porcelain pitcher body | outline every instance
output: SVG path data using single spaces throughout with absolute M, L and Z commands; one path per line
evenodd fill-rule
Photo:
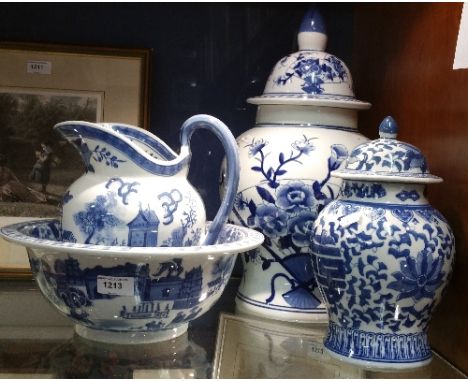
M 235 140 L 228 128 L 220 121 L 208 115 L 198 115 L 186 120 L 181 129 L 181 148 L 179 156 L 162 141 L 150 133 L 138 127 L 120 124 L 101 124 L 71 121 L 58 124 L 54 127 L 78 149 L 84 162 L 86 173 L 72 184 L 63 197 L 62 224 L 62 240 L 94 245 L 143 247 L 166 246 L 176 247 L 213 244 L 231 208 L 238 182 L 238 157 Z M 189 141 L 192 134 L 197 128 L 205 128 L 216 134 L 223 144 L 230 164 L 228 169 L 232 191 L 226 195 L 209 231 L 205 232 L 206 215 L 203 201 L 187 179 L 190 159 Z

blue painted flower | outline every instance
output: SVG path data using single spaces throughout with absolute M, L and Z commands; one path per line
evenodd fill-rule
M 342 60 L 340 60 L 333 56 L 328 56 L 325 60 L 329 62 L 333 67 L 334 71 L 336 71 L 336 73 L 341 80 L 344 80 L 346 76 L 346 71 L 341 61 Z
M 434 259 L 432 253 L 426 249 L 418 253 L 416 259 L 409 257 L 400 262 L 400 271 L 392 274 L 396 281 L 391 282 L 388 287 L 400 292 L 398 300 L 410 297 L 415 301 L 425 298 L 433 298 L 437 289 L 442 282 L 445 274 L 442 270 L 443 260 L 440 256 Z
M 333 144 L 331 147 L 331 155 L 329 158 L 329 165 L 330 171 L 332 171 L 338 169 L 341 164 L 348 156 L 348 152 L 347 148 L 343 145 L 339 144 Z
M 261 228 L 263 233 L 267 236 L 271 238 L 275 238 L 283 236 L 287 233 L 287 223 L 288 217 L 287 213 L 272 204 L 262 204 L 257 207 L 256 211 L 255 222 L 255 226 Z
M 319 59 L 300 59 L 295 66 L 296 73 L 301 77 L 305 75 L 305 74 L 314 73 L 320 74 L 321 70 L 322 70 L 321 67 Z
M 325 82 L 324 81 L 314 73 L 310 76 L 308 76 L 304 78 L 304 82 L 301 86 L 302 90 L 309 94 L 319 94 L 323 93 L 324 90 L 321 85 Z
M 298 181 L 293 181 L 289 183 L 281 186 L 277 189 L 277 206 L 289 212 L 297 212 L 305 210 L 310 208 L 314 204 L 315 200 L 313 196 L 311 188 L 307 186 L 302 182 Z
M 269 142 L 263 139 L 257 139 L 253 138 L 251 143 L 243 147 L 250 147 L 249 152 L 249 157 L 253 157 L 254 156 L 258 153 L 262 151 L 262 150 L 268 143 Z
M 237 194 L 234 200 L 234 208 L 237 210 L 241 211 L 245 209 L 247 205 L 247 202 L 244 200 L 242 192 L 241 192 Z
M 300 153 L 308 155 L 311 152 L 315 150 L 315 147 L 312 141 L 317 138 L 313 137 L 314 138 L 308 138 L 304 135 L 303 134 L 303 139 L 295 141 L 291 144 L 292 147 L 300 152 Z
M 294 218 L 290 220 L 288 230 L 292 234 L 291 237 L 294 245 L 301 247 L 306 247 L 310 245 L 312 239 L 313 233 L 313 224 L 316 217 L 316 214 L 310 211 L 303 211 Z

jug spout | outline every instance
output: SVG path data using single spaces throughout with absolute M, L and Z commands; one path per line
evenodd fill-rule
M 53 127 L 78 150 L 84 163 L 86 173 L 101 173 L 109 175 L 121 171 L 124 167 L 126 172 L 130 171 L 134 175 L 149 173 L 154 175 L 171 176 L 183 170 L 188 164 L 188 158 L 179 156 L 166 145 L 152 134 L 134 126 L 119 124 L 110 124 L 106 123 L 100 124 L 78 121 L 70 121 L 57 124 Z
M 168 161 L 174 160 L 177 158 L 177 154 L 163 141 L 148 131 L 131 125 L 113 123 L 111 124 L 103 124 L 103 125 L 116 132 L 123 135 L 153 158 Z

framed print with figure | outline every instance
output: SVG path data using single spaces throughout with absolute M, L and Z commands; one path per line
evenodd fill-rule
M 79 120 L 93 122 L 118 122 L 148 128 L 148 113 L 150 49 L 122 49 L 0 42 L 0 226 L 32 219 L 59 216 L 59 206 L 63 195 L 68 186 L 84 172 L 80 157 L 73 147 L 52 130 L 56 123 L 70 120 Z M 31 277 L 26 250 L 0 239 L 0 278 Z

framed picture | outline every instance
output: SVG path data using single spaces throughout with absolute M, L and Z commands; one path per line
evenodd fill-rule
M 17 43 L 0 43 L 0 226 L 35 218 L 58 217 L 60 212 L 59 205 L 65 191 L 72 182 L 84 172 L 80 157 L 73 147 L 52 130 L 56 123 L 68 120 L 78 120 L 94 122 L 120 122 L 148 128 L 148 116 L 150 49 L 123 49 Z M 21 247 L 9 244 L 0 238 L 0 278 L 31 277 L 26 251 Z
M 329 356 L 323 346 L 323 338 L 326 332 L 326 324 L 297 324 L 277 322 L 251 317 L 233 315 L 222 313 L 219 321 L 212 377 L 225 379 L 238 378 L 274 379 L 279 378 L 291 379 L 342 378 L 364 378 L 364 371 L 356 367 L 340 364 Z

